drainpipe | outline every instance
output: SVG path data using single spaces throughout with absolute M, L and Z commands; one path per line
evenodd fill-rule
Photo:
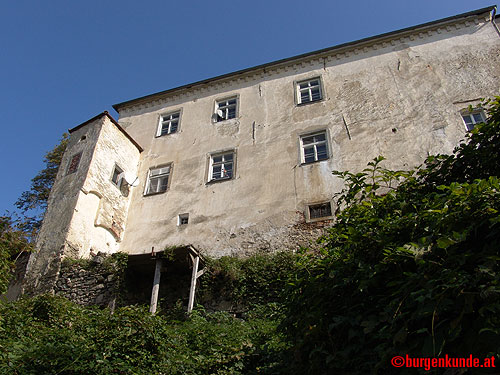
M 491 22 L 497 33 L 500 37 L 500 30 L 498 26 L 495 22 L 496 12 L 496 6 L 492 9 L 491 16 Z

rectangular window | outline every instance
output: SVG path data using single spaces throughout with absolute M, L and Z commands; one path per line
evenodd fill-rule
M 233 178 L 234 172 L 234 163 L 235 155 L 234 151 L 224 153 L 216 154 L 211 155 L 210 160 L 209 181 L 213 181 L 229 179 Z
M 331 205 L 329 201 L 325 203 L 313 205 L 308 206 L 309 212 L 309 219 L 313 220 L 314 219 L 330 218 L 332 216 Z
M 171 171 L 171 165 L 167 165 L 161 167 L 150 169 L 148 176 L 147 184 L 145 192 L 145 195 L 161 193 L 165 192 L 168 188 L 169 178 Z
M 179 214 L 178 217 L 178 226 L 185 225 L 187 225 L 189 221 L 189 214 L 187 213 L 183 213 L 185 214 Z
M 322 100 L 322 91 L 320 77 L 313 79 L 302 81 L 296 83 L 296 87 L 297 103 L 302 104 L 314 102 Z
M 314 134 L 305 135 L 300 137 L 301 145 L 302 159 L 302 163 L 310 163 L 322 160 L 328 159 L 328 144 L 326 135 L 326 131 L 322 131 Z
M 80 153 L 73 155 L 67 169 L 67 174 L 71 174 L 77 171 L 81 159 L 82 153 L 81 151 Z
M 473 110 L 475 111 L 464 113 L 462 113 L 462 118 L 466 127 L 467 131 L 471 131 L 477 124 L 485 122 L 485 116 L 483 111 L 481 110 Z
M 158 127 L 156 136 L 159 137 L 165 135 L 174 133 L 178 131 L 180 119 L 180 111 L 175 112 L 163 115 L 160 116 L 160 122 Z
M 123 174 L 123 170 L 119 167 L 116 165 L 115 165 L 112 176 L 111 181 L 112 183 L 118 187 L 122 186 L 121 185 Z
M 233 97 L 227 99 L 221 100 L 216 102 L 216 122 L 224 121 L 230 119 L 236 118 L 237 114 L 237 97 Z

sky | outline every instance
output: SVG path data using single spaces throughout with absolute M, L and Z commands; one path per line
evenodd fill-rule
M 83 1 L 53 0 L 7 0 L 0 3 L 0 215 L 15 211 L 14 203 L 24 190 L 29 190 L 31 179 L 44 167 L 43 158 L 59 141 L 63 133 L 105 110 L 117 118 L 113 104 L 238 70 L 455 15 L 493 5 L 493 0 L 361 0 L 353 1 L 323 0 L 234 0 L 204 1 L 193 0 L 175 1 L 87 0 Z

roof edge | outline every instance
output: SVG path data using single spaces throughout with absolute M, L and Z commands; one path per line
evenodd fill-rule
M 75 127 L 68 130 L 70 134 L 94 121 L 95 121 L 103 117 L 107 117 L 118 129 L 118 130 L 124 134 L 139 151 L 140 152 L 144 151 L 142 147 L 126 132 L 114 118 L 110 115 L 108 111 L 103 111 L 103 112 L 80 124 Z
M 178 91 L 209 83 L 215 81 L 255 71 L 277 65 L 283 64 L 291 61 L 322 54 L 344 48 L 384 38 L 414 30 L 468 17 L 493 11 L 497 7 L 493 5 L 491 6 L 452 16 L 405 28 L 365 38 L 349 42 L 302 54 L 258 65 L 202 80 L 198 81 L 155 93 L 111 105 L 118 112 L 123 108 L 137 103 L 146 101 L 152 98 L 166 95 Z

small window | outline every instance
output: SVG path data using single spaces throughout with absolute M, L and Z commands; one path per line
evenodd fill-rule
M 116 165 L 115 165 L 112 176 L 111 181 L 115 186 L 120 187 L 122 182 L 123 172 L 123 171 L 121 168 Z
M 147 181 L 146 192 L 145 190 L 145 195 L 162 193 L 166 191 L 168 187 L 170 172 L 171 174 L 171 165 L 166 165 L 158 168 L 150 169 Z
M 326 134 L 326 130 L 318 133 L 301 136 L 300 140 L 301 142 L 302 163 L 306 163 L 305 164 L 328 159 L 328 144 Z
M 160 116 L 160 120 L 156 136 L 158 137 L 177 132 L 179 128 L 180 118 L 180 111 L 175 112 L 163 115 Z
M 297 103 L 302 104 L 314 102 L 322 100 L 322 91 L 320 77 L 313 79 L 302 81 L 296 83 L 296 87 Z
M 185 214 L 179 214 L 178 219 L 178 226 L 187 225 L 189 221 L 189 214 L 187 213 L 183 213 Z
M 324 219 L 329 218 L 332 216 L 331 205 L 329 201 L 325 203 L 313 205 L 308 206 L 309 214 L 309 218 L 310 220 L 319 219 Z
M 210 155 L 209 181 L 214 181 L 221 180 L 232 179 L 234 174 L 234 164 L 235 154 L 233 150 L 229 152 Z
M 68 175 L 73 173 L 77 171 L 81 159 L 82 153 L 81 151 L 80 153 L 73 155 L 70 162 L 68 166 L 67 173 Z
M 216 118 L 216 122 L 224 121 L 230 119 L 236 118 L 237 112 L 237 96 L 232 98 L 225 99 L 216 102 L 216 114 L 215 112 Z
M 462 113 L 462 118 L 466 127 L 467 131 L 471 131 L 477 124 L 485 122 L 485 116 L 483 111 L 481 110 L 474 110 L 471 112 L 466 112 Z

